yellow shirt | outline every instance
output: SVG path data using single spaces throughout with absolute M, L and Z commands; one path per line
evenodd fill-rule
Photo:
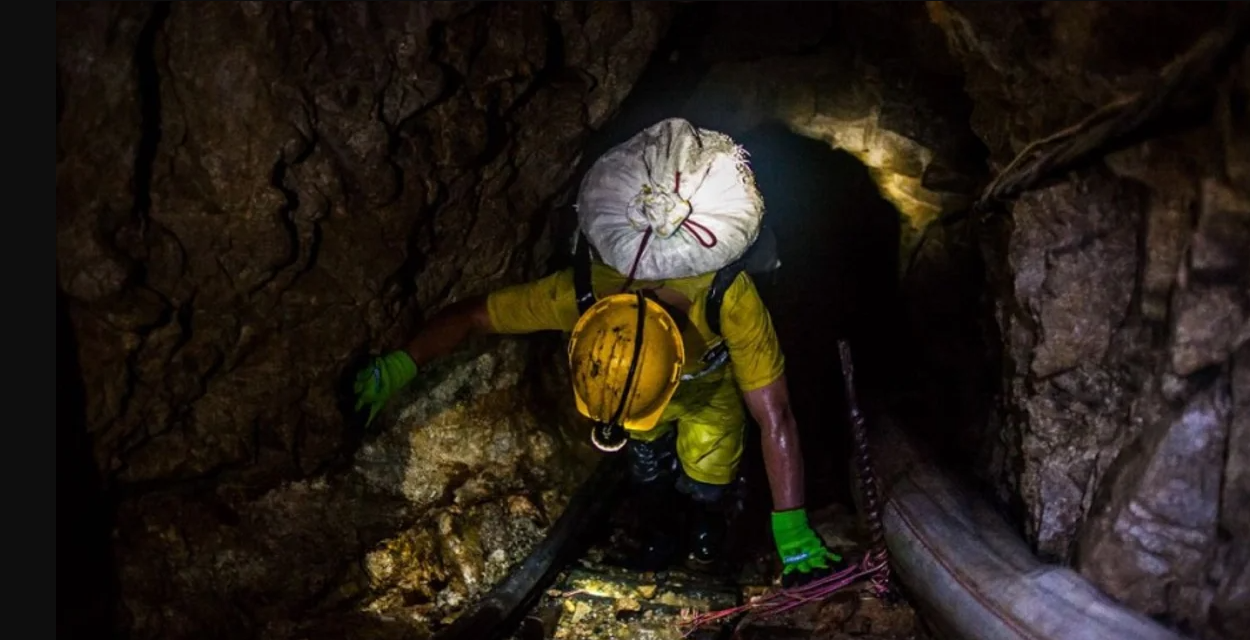
M 722 304 L 721 331 L 730 355 L 732 372 L 741 391 L 751 391 L 769 385 L 784 374 L 784 358 L 769 313 L 749 276 L 743 271 L 726 291 Z M 548 330 L 571 332 L 579 316 L 575 298 L 572 269 L 567 269 L 537 280 L 503 288 L 488 295 L 487 304 L 493 328 L 498 333 L 517 334 Z M 635 281 L 629 290 L 660 288 L 674 290 L 694 303 L 688 315 L 692 326 L 682 333 L 687 351 L 687 374 L 704 367 L 700 359 L 705 352 L 719 342 L 706 323 L 704 309 L 707 291 L 715 274 L 706 275 L 662 281 Z M 627 279 L 609 267 L 595 262 L 592 266 L 592 286 L 597 298 L 619 291 Z M 723 370 L 692 381 L 699 384 L 682 383 L 673 400 L 674 405 L 692 407 L 686 387 L 705 387 L 720 379 Z

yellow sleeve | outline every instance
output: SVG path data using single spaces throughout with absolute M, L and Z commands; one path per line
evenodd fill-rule
M 509 334 L 529 333 L 546 330 L 556 330 L 571 331 L 577 320 L 577 313 L 571 268 L 533 281 L 505 287 L 490 293 L 487 298 L 487 306 L 493 330 L 498 333 Z
M 745 392 L 761 388 L 774 382 L 784 374 L 784 357 L 768 311 L 749 276 L 744 272 L 738 276 L 726 292 L 722 305 L 722 332 L 728 346 L 733 369 L 740 389 Z

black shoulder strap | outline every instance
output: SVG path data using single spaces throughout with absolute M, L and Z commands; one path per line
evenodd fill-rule
M 721 309 L 725 293 L 745 267 L 745 260 L 739 259 L 717 271 L 708 290 L 705 308 L 705 319 L 714 335 L 721 335 Z
M 592 286 L 590 248 L 588 240 L 584 234 L 579 233 L 574 259 L 573 271 L 574 288 L 579 314 L 583 314 L 596 302 Z

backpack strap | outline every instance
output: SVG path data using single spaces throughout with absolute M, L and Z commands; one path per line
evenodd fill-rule
M 729 361 L 729 351 L 728 346 L 721 333 L 721 313 L 724 295 L 735 280 L 745 269 L 746 261 L 739 259 L 717 271 L 706 294 L 705 319 L 712 333 L 722 338 L 715 346 L 706 352 L 702 358 L 704 368 L 693 374 L 682 375 L 682 380 L 693 380 L 704 376 L 720 368 Z
M 573 276 L 575 297 L 580 315 L 585 313 L 596 301 L 592 286 L 590 246 L 588 240 L 583 233 L 579 233 L 574 259 L 573 270 Z
M 721 335 L 721 310 L 725 294 L 738 276 L 745 268 L 745 260 L 739 259 L 717 271 L 707 292 L 705 308 L 705 319 L 713 334 L 719 336 Z

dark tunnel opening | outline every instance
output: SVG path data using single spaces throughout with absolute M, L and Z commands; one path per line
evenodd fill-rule
M 56 432 L 57 503 L 56 566 L 56 631 L 59 638 L 87 638 L 96 639 L 116 637 L 117 573 L 112 550 L 113 508 L 92 454 L 91 439 L 87 431 L 85 391 L 78 355 L 78 344 L 70 321 L 66 297 L 58 286 L 56 307 L 57 321 L 56 359 L 57 363 Z
M 865 166 L 850 154 L 792 132 L 776 123 L 759 127 L 737 138 L 749 153 L 756 180 L 767 207 L 765 219 L 776 235 L 781 268 L 757 282 L 768 307 L 786 357 L 787 380 L 801 432 L 810 506 L 817 507 L 832 501 L 850 502 L 846 466 L 850 444 L 847 414 L 837 346 L 839 339 L 849 340 L 855 357 L 859 385 L 865 393 L 889 383 L 889 363 L 903 335 L 897 273 L 900 223 L 898 211 L 881 197 Z M 753 462 L 760 458 L 758 451 L 749 457 Z

